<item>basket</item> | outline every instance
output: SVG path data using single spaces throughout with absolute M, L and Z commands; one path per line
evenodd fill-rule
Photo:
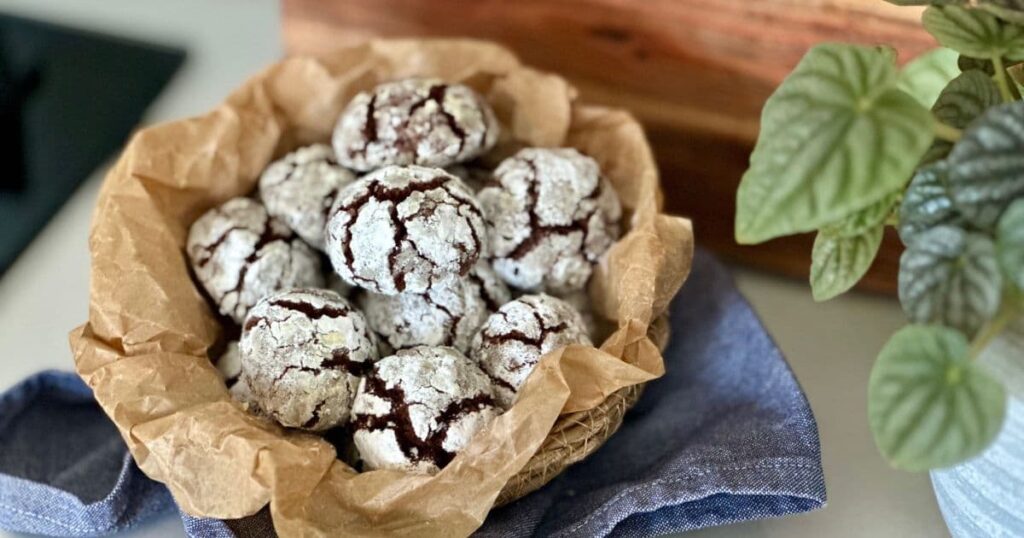
M 573 464 L 583 460 L 603 445 L 619 428 L 627 411 L 637 402 L 642 394 L 645 384 L 638 384 L 618 390 L 593 409 L 564 415 L 560 417 L 539 449 L 522 470 L 512 477 L 502 490 L 496 502 L 496 507 L 511 503 L 541 488 Z
M 512 53 L 492 43 L 462 40 L 381 40 L 318 58 L 292 57 L 270 67 L 231 94 L 221 106 L 206 115 L 143 129 L 132 140 L 103 183 L 91 231 L 92 271 L 89 321 L 70 335 L 78 372 L 93 390 L 98 402 L 118 428 L 142 471 L 167 486 L 184 513 L 230 520 L 254 514 L 268 504 L 279 535 L 352 536 L 434 536 L 467 535 L 480 526 L 495 503 L 504 505 L 537 489 L 598 448 L 620 427 L 625 412 L 636 402 L 645 383 L 663 374 L 667 326 L 663 314 L 689 272 L 693 248 L 692 228 L 687 220 L 662 214 L 656 167 L 641 127 L 627 112 L 576 103 L 576 92 L 563 78 L 524 67 Z M 207 209 L 250 191 L 266 163 L 294 147 L 323 140 L 352 94 L 384 80 L 419 75 L 462 81 L 485 93 L 515 142 L 536 146 L 572 146 L 596 158 L 621 197 L 629 228 L 597 266 L 589 289 L 597 314 L 619 322 L 599 349 L 576 344 L 547 354 L 522 389 L 517 404 L 480 432 L 446 468 L 432 477 L 384 470 L 358 473 L 336 458 L 334 447 L 315 435 L 284 429 L 246 413 L 228 394 L 209 358 L 211 347 L 223 335 L 221 326 L 192 280 L 182 249 L 189 225 Z

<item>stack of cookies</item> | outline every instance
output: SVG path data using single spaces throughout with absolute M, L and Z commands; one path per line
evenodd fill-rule
M 219 312 L 241 326 L 241 339 L 216 361 L 234 398 L 255 413 L 289 427 L 315 432 L 348 431 L 364 469 L 399 469 L 429 474 L 443 468 L 488 422 L 515 403 L 517 393 L 543 354 L 570 344 L 592 345 L 594 323 L 585 289 L 595 263 L 618 237 L 621 210 L 617 196 L 593 159 L 567 148 L 523 148 L 491 170 L 480 164 L 499 139 L 500 126 L 487 102 L 470 87 L 429 79 L 408 79 L 384 84 L 356 96 L 339 117 L 331 142 L 297 149 L 266 168 L 253 198 L 236 198 L 208 211 L 193 224 L 186 245 L 194 274 Z

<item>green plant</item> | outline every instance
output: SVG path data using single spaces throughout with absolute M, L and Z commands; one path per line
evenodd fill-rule
M 760 135 L 737 194 L 736 240 L 748 245 L 795 233 L 817 232 L 811 260 L 811 286 L 815 300 L 826 300 L 847 291 L 865 274 L 876 256 L 886 226 L 896 227 L 906 248 L 900 262 L 899 299 L 912 324 L 897 332 L 882 349 L 870 377 L 868 413 L 875 440 L 883 455 L 898 469 L 921 470 L 951 465 L 977 454 L 999 433 L 1007 403 L 1003 387 L 973 360 L 1024 308 L 1024 107 L 1019 85 L 1024 79 L 1024 3 L 1019 0 L 942 0 L 933 2 L 896 0 L 897 5 L 926 5 L 921 22 L 943 47 L 923 55 L 898 70 L 893 48 L 824 43 L 812 48 L 764 105 Z

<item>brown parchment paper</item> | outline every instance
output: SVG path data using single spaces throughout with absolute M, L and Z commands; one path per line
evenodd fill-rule
M 90 234 L 92 269 L 89 321 L 70 334 L 78 373 L 92 388 L 100 405 L 116 424 L 144 473 L 166 484 L 184 511 L 197 516 L 235 518 L 253 514 L 269 503 L 276 528 L 282 536 L 466 536 L 481 524 L 503 486 L 535 453 L 560 413 L 590 409 L 616 390 L 661 376 L 664 366 L 651 329 L 689 272 L 693 243 L 689 220 L 662 215 L 657 171 L 640 125 L 625 112 L 580 104 L 572 87 L 559 77 L 522 66 L 512 53 L 492 43 L 464 40 L 379 40 L 319 58 L 292 57 L 270 67 L 233 92 L 220 107 L 202 116 L 146 128 L 133 137 L 102 186 Z M 623 200 L 628 230 L 600 264 L 589 289 L 597 309 L 618 327 L 599 349 L 574 345 L 547 355 L 528 381 L 517 404 L 476 437 L 442 472 L 431 477 L 384 470 L 358 474 L 336 458 L 333 446 L 315 436 L 281 428 L 249 415 L 232 402 L 207 355 L 222 331 L 212 311 L 192 281 L 183 247 L 189 224 L 207 209 L 252 190 L 261 170 L 272 159 L 300 144 L 326 140 L 342 108 L 354 94 L 385 80 L 424 74 L 471 85 L 490 100 L 507 130 L 500 145 L 508 152 L 518 145 L 573 146 L 597 159 Z

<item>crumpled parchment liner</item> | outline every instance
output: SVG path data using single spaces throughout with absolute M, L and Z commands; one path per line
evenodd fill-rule
M 236 518 L 255 513 L 269 502 L 280 535 L 466 536 L 482 523 L 502 487 L 534 454 L 560 413 L 589 409 L 618 389 L 661 376 L 664 364 L 652 336 L 658 335 L 658 320 L 689 272 L 693 245 L 690 222 L 662 214 L 657 171 L 640 125 L 625 112 L 578 104 L 574 89 L 559 77 L 524 67 L 509 51 L 490 43 L 465 40 L 394 40 L 372 42 L 320 58 L 287 58 L 248 81 L 215 110 L 203 116 L 149 127 L 135 135 L 103 184 L 91 229 L 92 272 L 89 321 L 70 335 L 78 372 L 93 389 L 97 400 L 118 427 L 143 472 L 167 485 L 184 511 L 201 517 Z M 547 355 L 529 380 L 517 404 L 485 430 L 444 470 L 432 478 L 382 470 L 358 474 L 336 458 L 333 447 L 316 436 L 284 429 L 249 415 L 233 402 L 207 356 L 222 328 L 191 278 L 183 247 L 189 224 L 204 211 L 232 197 L 249 193 L 267 162 L 298 145 L 326 140 L 342 108 L 354 94 L 385 80 L 424 74 L 471 85 L 490 99 L 507 131 L 497 151 L 512 152 L 517 145 L 573 146 L 597 159 L 622 199 L 629 229 L 601 263 L 589 288 L 596 308 L 619 327 L 599 349 L 574 345 Z

